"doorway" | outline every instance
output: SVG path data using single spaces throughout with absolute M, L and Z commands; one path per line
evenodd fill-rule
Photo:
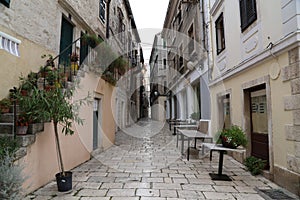
M 263 84 L 249 89 L 250 111 L 250 125 L 251 129 L 250 133 L 251 143 L 251 155 L 256 157 L 267 161 L 265 169 L 269 169 L 270 164 L 269 163 L 269 137 L 268 132 L 269 134 L 268 125 L 268 118 L 267 101 L 266 88 L 265 84 Z
M 70 58 L 69 57 L 72 53 L 72 47 L 68 47 L 73 41 L 73 25 L 70 21 L 70 20 L 63 16 L 62 18 L 61 27 L 60 47 L 60 51 L 59 62 L 61 64 L 70 62 Z M 67 48 L 69 49 L 66 49 Z
M 93 150 L 97 149 L 102 146 L 102 108 L 101 99 L 96 98 L 94 99 L 93 112 Z

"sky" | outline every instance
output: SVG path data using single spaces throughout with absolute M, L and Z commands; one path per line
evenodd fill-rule
M 154 38 L 154 35 L 162 30 L 165 17 L 169 1 L 170 0 L 129 0 L 135 22 L 140 36 L 142 45 L 145 62 L 146 63 L 148 63 L 150 58 L 151 50 Z

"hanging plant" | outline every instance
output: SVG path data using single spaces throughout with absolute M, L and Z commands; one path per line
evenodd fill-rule
M 82 37 L 82 41 L 85 42 L 83 43 L 88 45 L 92 48 L 94 48 L 102 42 L 104 41 L 96 35 L 95 34 L 89 35 L 91 34 L 84 34 Z
M 116 81 L 114 77 L 112 72 L 108 71 L 106 71 L 102 74 L 101 78 L 106 81 L 110 83 L 111 85 L 115 86 L 116 85 Z

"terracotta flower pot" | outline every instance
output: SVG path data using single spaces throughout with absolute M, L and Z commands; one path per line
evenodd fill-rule
M 28 128 L 28 126 L 17 126 L 16 129 L 16 134 L 21 135 L 26 135 Z

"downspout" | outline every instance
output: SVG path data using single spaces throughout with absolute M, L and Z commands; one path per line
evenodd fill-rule
M 106 24 L 106 38 L 108 39 L 110 35 L 109 33 L 110 31 L 110 23 L 109 25 L 110 19 L 110 6 L 111 0 L 107 0 L 107 12 L 106 19 L 107 17 Z
M 203 36 L 202 40 L 203 46 L 204 44 L 204 48 L 207 52 L 208 49 L 207 48 L 206 40 L 205 42 L 206 36 L 206 25 L 205 20 L 204 5 L 204 0 L 201 0 L 201 5 L 200 10 L 202 17 L 202 38 Z M 200 2 L 199 5 L 200 7 Z

